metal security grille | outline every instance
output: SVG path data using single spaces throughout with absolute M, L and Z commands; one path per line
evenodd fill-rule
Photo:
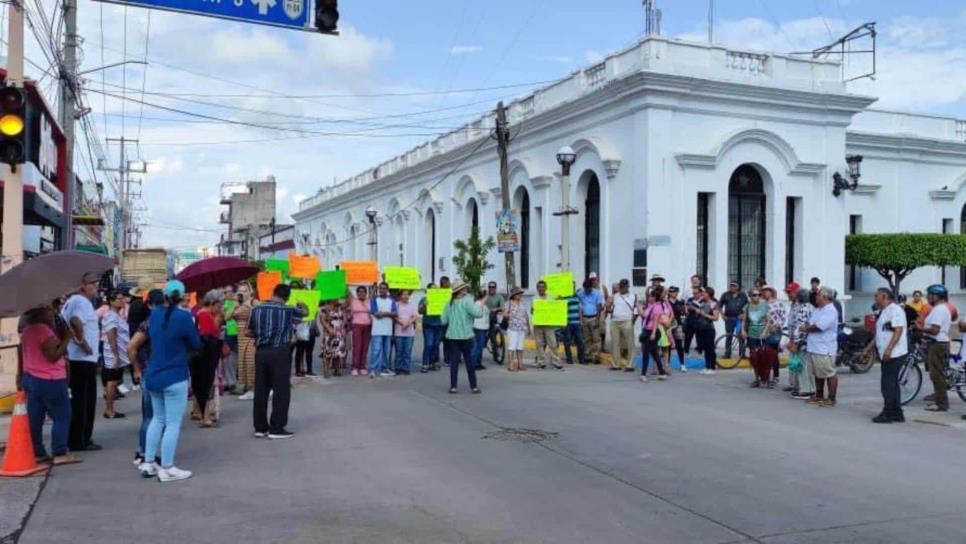
M 738 281 L 744 288 L 753 285 L 756 279 L 765 275 L 765 199 L 763 192 L 763 183 L 760 175 L 756 169 L 749 165 L 743 165 L 735 171 L 729 184 L 729 244 L 728 273 L 729 281 Z
M 709 258 L 709 221 L 710 193 L 698 193 L 697 198 L 697 250 L 696 273 L 701 279 L 702 285 L 707 285 L 708 278 Z
M 521 242 L 520 255 L 520 273 L 521 281 L 520 286 L 523 288 L 529 288 L 530 249 L 530 200 L 528 192 L 524 190 L 522 197 L 522 201 L 520 214 L 521 222 L 521 229 L 520 238 Z
M 600 191 L 598 178 L 593 174 L 588 183 L 585 210 L 584 224 L 585 230 L 585 251 L 584 274 L 586 275 L 592 272 L 599 272 L 600 266 Z

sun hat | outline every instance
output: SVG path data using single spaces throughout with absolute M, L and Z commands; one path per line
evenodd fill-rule
M 185 295 L 186 291 L 185 285 L 179 280 L 171 280 L 167 282 L 164 288 L 164 296 L 170 296 L 176 293 L 183 297 Z
M 514 287 L 510 292 L 510 296 L 511 298 L 519 294 L 524 294 L 525 292 L 522 288 L 518 287 Z
M 454 295 L 459 292 L 465 290 L 469 288 L 468 284 L 464 282 L 458 282 L 452 287 L 451 291 Z

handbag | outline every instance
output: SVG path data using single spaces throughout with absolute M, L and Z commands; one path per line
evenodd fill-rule
M 799 374 L 803 371 L 804 367 L 804 358 L 802 354 L 798 352 L 792 354 L 789 358 L 787 367 L 789 372 Z

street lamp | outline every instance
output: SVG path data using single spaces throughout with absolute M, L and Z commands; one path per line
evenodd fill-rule
M 855 191 L 858 185 L 858 181 L 861 176 L 860 166 L 864 156 L 858 155 L 847 155 L 846 160 L 848 167 L 848 181 L 838 172 L 833 173 L 833 195 L 837 197 L 841 195 L 844 190 Z
M 378 245 L 378 235 L 376 219 L 379 212 L 374 207 L 370 206 L 365 209 L 365 214 L 368 219 L 370 224 L 368 245 L 370 246 L 370 260 L 377 261 Z
M 562 216 L 562 221 L 561 226 L 562 230 L 561 239 L 561 271 L 570 271 L 570 215 L 578 213 L 576 209 L 573 209 L 570 205 L 570 194 L 569 187 L 570 169 L 576 159 L 576 154 L 570 146 L 564 146 L 557 153 L 556 158 L 561 167 L 561 176 L 562 206 L 560 211 L 554 213 L 555 216 Z

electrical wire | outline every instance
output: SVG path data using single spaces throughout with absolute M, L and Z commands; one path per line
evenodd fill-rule
M 151 26 L 151 16 L 152 10 L 148 10 L 147 15 L 145 38 L 145 43 L 143 60 L 144 64 L 142 68 L 141 101 L 143 101 L 145 97 L 145 92 L 148 67 L 148 60 Z M 141 133 L 144 114 L 144 105 L 143 102 L 140 106 L 138 120 L 136 137 L 135 139 L 139 141 Z

